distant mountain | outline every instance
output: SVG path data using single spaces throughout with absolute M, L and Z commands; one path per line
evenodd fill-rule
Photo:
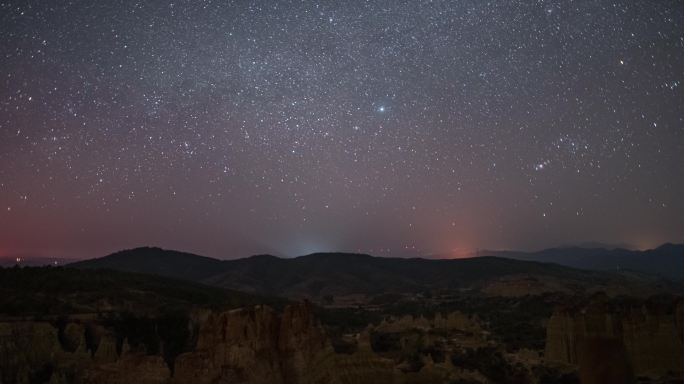
M 479 255 L 496 256 L 520 260 L 554 263 L 575 268 L 603 271 L 612 271 L 621 272 L 630 271 L 645 274 L 658 275 L 666 278 L 680 280 L 684 280 L 684 245 L 670 244 L 668 243 L 654 249 L 643 251 L 630 250 L 618 248 L 614 249 L 570 247 L 549 249 L 536 252 L 496 251 L 480 251 Z
M 612 250 L 613 249 L 621 249 L 634 250 L 639 249 L 632 244 L 626 243 L 610 243 L 594 242 L 588 241 L 590 242 L 584 242 L 576 244 L 569 244 L 559 247 L 562 248 L 570 248 L 574 247 L 583 248 L 599 248 Z
M 223 267 L 223 261 L 208 257 L 187 253 L 162 249 L 154 247 L 143 247 L 134 249 L 121 251 L 101 258 L 82 261 L 70 264 L 69 267 L 84 268 L 113 269 L 122 271 L 152 274 L 198 282 L 221 271 Z
M 533 262 L 524 262 L 493 257 L 488 258 L 453 260 L 442 260 L 387 258 L 358 254 L 332 253 L 320 253 L 289 259 L 283 259 L 272 257 L 261 257 L 227 261 L 223 272 L 206 280 L 209 284 L 241 290 L 273 294 L 280 292 L 294 297 L 305 296 L 314 297 L 360 293 L 367 294 L 378 294 L 388 292 L 417 292 L 433 289 L 453 290 L 470 287 L 479 283 L 506 276 L 521 274 L 532 274 L 581 279 L 591 278 L 587 273 L 557 266 Z
M 552 289 L 563 290 L 613 289 L 609 286 L 634 287 L 636 282 L 614 273 L 580 270 L 553 264 L 498 257 L 484 257 L 448 260 L 387 258 L 360 254 L 322 253 L 287 259 L 263 255 L 234 260 L 220 260 L 189 254 L 155 248 L 141 248 L 120 252 L 98 259 L 84 261 L 69 265 L 78 268 L 104 268 L 161 275 L 185 279 L 220 287 L 266 295 L 274 295 L 295 298 L 306 297 L 316 299 L 331 295 L 350 295 L 354 294 L 375 295 L 394 292 L 417 293 L 428 291 L 485 290 L 519 290 L 531 286 L 538 290 Z

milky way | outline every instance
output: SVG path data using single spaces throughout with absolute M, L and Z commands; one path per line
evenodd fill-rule
M 151 244 L 227 258 L 259 253 L 293 255 L 326 250 L 362 251 L 382 255 L 458 254 L 478 248 L 530 249 L 593 241 L 649 247 L 665 241 L 684 241 L 684 2 L 627 0 L 621 1 L 260 1 L 0 1 L 0 254 L 27 253 L 96 256 L 116 249 Z

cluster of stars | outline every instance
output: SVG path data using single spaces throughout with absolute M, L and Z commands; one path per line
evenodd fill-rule
M 338 3 L 307 1 L 201 1 L 149 2 L 95 1 L 87 6 L 74 0 L 50 4 L 0 0 L 2 43 L 0 47 L 0 203 L 8 208 L 0 217 L 0 244 L 23 250 L 37 243 L 25 235 L 41 227 L 56 233 L 38 242 L 41 249 L 84 243 L 83 249 L 104 249 L 153 243 L 227 257 L 263 252 L 298 254 L 317 244 L 323 250 L 382 250 L 383 255 L 428 254 L 467 246 L 525 248 L 591 240 L 630 242 L 634 235 L 649 237 L 637 241 L 671 240 L 682 233 L 684 145 L 684 101 L 680 85 L 684 77 L 684 7 L 679 2 L 522 0 L 499 2 L 373 0 Z

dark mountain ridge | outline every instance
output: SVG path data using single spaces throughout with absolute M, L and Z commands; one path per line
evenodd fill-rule
M 603 271 L 629 271 L 665 277 L 669 279 L 684 280 L 684 245 L 667 243 L 656 248 L 643 251 L 638 251 L 618 248 L 614 249 L 570 247 L 548 249 L 536 252 L 500 251 L 484 251 L 480 253 L 520 260 L 555 263 L 575 268 Z
M 496 282 L 506 281 L 506 284 L 539 286 L 541 290 L 549 286 L 563 286 L 565 290 L 572 290 L 617 285 L 634 286 L 638 281 L 613 272 L 582 270 L 550 263 L 492 256 L 463 259 L 384 258 L 361 254 L 335 253 L 319 253 L 288 259 L 267 255 L 261 255 L 235 260 L 222 260 L 156 248 L 139 248 L 120 252 L 102 258 L 73 263 L 71 267 L 86 269 L 101 268 L 152 274 L 184 279 L 220 287 L 266 295 L 319 299 L 323 297 L 355 294 L 374 295 L 394 292 L 407 293 L 418 293 L 428 291 L 450 291 L 483 289 Z
M 85 260 L 69 264 L 70 267 L 87 268 L 110 269 L 131 272 L 151 274 L 194 281 L 199 281 L 210 276 L 223 267 L 223 261 L 212 258 L 189 253 L 163 249 L 155 247 L 142 247 L 134 249 L 120 251 L 101 258 Z

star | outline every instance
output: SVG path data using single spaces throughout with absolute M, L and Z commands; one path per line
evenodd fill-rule
M 644 238 L 683 241 L 684 181 L 679 175 L 684 147 L 682 89 L 684 7 L 673 1 L 626 0 L 573 2 L 521 0 L 504 2 L 414 1 L 408 0 L 311 3 L 307 2 L 174 2 L 172 6 L 159 0 L 113 6 L 105 0 L 60 7 L 28 7 L 12 1 L 2 3 L 0 101 L 0 200 L 7 211 L 23 213 L 0 233 L 0 245 L 28 252 L 50 249 L 53 244 L 84 244 L 76 250 L 88 255 L 106 248 L 81 236 L 84 226 L 95 235 L 117 233 L 106 249 L 142 241 L 140 235 L 154 227 L 151 241 L 205 251 L 213 256 L 234 257 L 266 252 L 296 255 L 299 236 L 348 249 L 393 249 L 387 255 L 418 256 L 419 250 L 436 253 L 465 243 L 475 247 L 538 248 L 585 238 L 629 241 L 637 233 Z M 48 238 L 22 243 L 36 226 L 60 233 L 65 239 Z M 550 231 L 549 239 L 537 237 L 540 230 Z M 95 223 L 91 217 L 107 213 Z

